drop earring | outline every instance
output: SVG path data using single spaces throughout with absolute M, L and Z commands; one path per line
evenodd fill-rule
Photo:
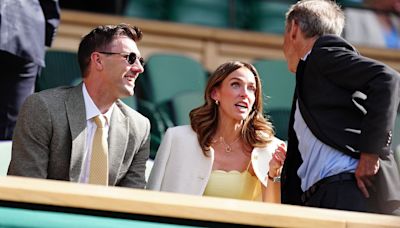
M 219 105 L 219 101 L 217 100 L 215 100 L 215 103 L 218 107 Z

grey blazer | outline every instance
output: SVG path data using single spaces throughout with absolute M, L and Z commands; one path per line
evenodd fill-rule
M 13 138 L 12 155 L 11 161 L 8 171 L 8 175 L 13 175 L 62 180 L 77 182 L 82 169 L 87 132 L 85 106 L 82 91 L 82 84 L 75 87 L 61 87 L 36 93 L 28 97 L 21 110 L 18 118 Z M 145 167 L 149 154 L 149 140 L 150 124 L 148 119 L 118 100 L 111 116 L 109 134 L 109 185 L 144 188 L 145 184 Z

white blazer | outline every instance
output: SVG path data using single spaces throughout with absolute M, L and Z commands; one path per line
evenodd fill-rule
M 211 147 L 209 158 L 204 155 L 198 141 L 197 135 L 189 125 L 170 128 L 167 130 L 162 141 L 157 153 L 151 173 L 147 185 L 147 189 L 195 195 L 203 195 L 212 170 L 214 158 L 214 151 Z M 269 169 L 269 162 L 276 148 L 284 141 L 274 138 L 272 142 L 267 147 L 261 148 L 254 148 L 251 155 L 251 160 L 254 171 L 260 182 L 267 186 L 267 173 Z

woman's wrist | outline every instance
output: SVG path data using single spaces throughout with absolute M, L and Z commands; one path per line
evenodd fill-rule
M 275 183 L 280 182 L 281 177 L 280 176 L 277 171 L 275 174 L 277 175 L 272 176 L 269 171 L 267 174 L 268 179 L 273 182 Z

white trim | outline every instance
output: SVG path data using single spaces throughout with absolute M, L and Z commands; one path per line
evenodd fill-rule
M 355 153 L 359 153 L 359 150 L 355 150 L 355 149 L 347 145 L 345 147 L 350 150 L 350 151 Z
M 344 130 L 348 132 L 354 133 L 357 134 L 361 134 L 361 130 L 349 128 L 345 128 Z
M 357 108 L 365 115 L 367 114 L 367 110 L 360 104 L 353 98 L 360 98 L 358 99 L 366 100 L 367 99 L 367 95 L 359 91 L 355 91 L 352 95 L 352 101 Z

